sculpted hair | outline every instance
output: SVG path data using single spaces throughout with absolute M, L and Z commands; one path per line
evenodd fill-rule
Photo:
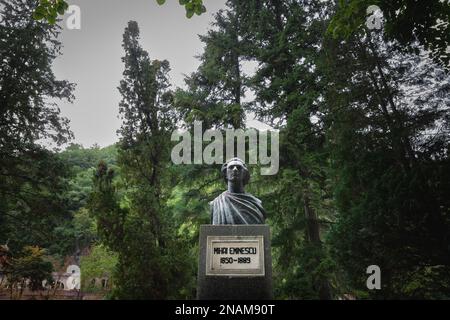
M 246 165 L 241 159 L 237 158 L 232 158 L 223 164 L 221 170 L 222 176 L 226 184 L 228 182 L 227 177 L 227 167 L 229 163 L 233 161 L 237 161 L 241 163 L 243 167 L 244 171 L 243 184 L 246 185 L 247 185 L 250 179 L 250 174 L 248 169 Z

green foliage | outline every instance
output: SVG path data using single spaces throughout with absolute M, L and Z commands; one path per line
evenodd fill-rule
M 16 256 L 13 255 L 11 262 L 5 269 L 5 273 L 11 288 L 19 288 L 24 289 L 26 282 L 29 288 L 33 291 L 42 289 L 42 282 L 46 280 L 51 283 L 52 279 L 51 274 L 53 270 L 51 262 L 45 260 L 45 252 L 42 248 L 30 246 L 25 246 L 21 252 Z
M 389 39 L 394 39 L 398 41 L 400 49 L 407 50 L 418 40 L 431 54 L 434 60 L 439 63 L 444 67 L 449 68 L 450 64 L 450 54 L 447 49 L 450 44 L 450 2 L 443 0 L 415 1 L 413 0 L 398 0 L 394 1 L 388 0 L 353 0 L 351 1 L 339 1 L 338 9 L 331 22 L 329 28 L 329 33 L 338 38 L 346 38 L 365 29 L 365 25 L 367 17 L 367 8 L 371 5 L 377 5 L 381 10 L 385 19 L 384 32 Z
M 247 88 L 246 83 L 247 79 L 243 73 L 240 62 L 243 56 L 243 42 L 238 40 L 238 18 L 234 11 L 220 12 L 216 14 L 214 24 L 218 30 L 209 30 L 207 34 L 199 37 L 205 45 L 205 51 L 200 57 L 201 63 L 197 71 L 193 73 L 185 79 L 188 90 L 178 89 L 175 98 L 175 105 L 186 123 L 191 124 L 196 120 L 203 121 L 204 128 L 219 127 L 227 127 L 240 128 L 244 127 L 244 113 L 245 103 L 241 102 Z
M 114 274 L 118 261 L 118 255 L 102 245 L 95 245 L 91 248 L 90 255 L 81 257 L 80 268 L 82 270 L 81 277 L 81 290 L 84 292 L 97 292 L 102 289 L 92 281 L 93 279 L 107 277 L 110 285 L 114 286 Z
M 167 217 L 170 213 L 166 210 L 159 218 L 159 226 L 166 226 L 155 230 L 155 219 L 150 216 L 148 212 L 144 215 L 138 212 L 139 207 L 125 208 L 119 208 L 117 196 L 111 183 L 113 173 L 107 169 L 104 165 L 100 165 L 95 178 L 95 188 L 90 203 L 90 209 L 97 218 L 98 230 L 102 241 L 112 250 L 118 253 L 118 265 L 114 276 L 115 282 L 114 298 L 129 299 L 179 298 L 192 298 L 192 290 L 186 290 L 185 284 L 193 281 L 190 275 L 194 273 L 193 259 L 181 236 L 175 239 L 175 230 L 167 224 Z M 144 192 L 138 200 L 145 201 L 146 194 Z M 139 195 L 134 193 L 132 199 Z M 146 203 L 139 202 L 142 207 Z M 150 211 L 152 207 L 147 207 Z
M 170 69 L 168 61 L 152 60 L 140 44 L 138 24 L 131 21 L 125 30 L 123 41 L 125 68 L 119 90 L 123 98 L 119 105 L 122 121 L 120 144 L 102 149 L 71 145 L 58 156 L 39 147 L 35 142 L 46 137 L 62 143 L 70 136 L 66 121 L 42 97 L 71 99 L 72 84 L 55 80 L 49 63 L 60 45 L 46 46 L 56 31 L 52 26 L 31 20 L 32 1 L 9 0 L 3 14 L 9 22 L 1 30 L 0 48 L 3 56 L 0 92 L 1 105 L 5 110 L 0 129 L 1 156 L 0 195 L 0 242 L 9 240 L 15 251 L 30 243 L 47 247 L 51 253 L 64 255 L 100 241 L 104 246 L 95 245 L 90 256 L 81 260 L 88 278 L 108 274 L 114 281 L 113 298 L 142 299 L 191 298 L 195 295 L 199 224 L 209 223 L 208 203 L 225 189 L 217 166 L 174 166 L 170 161 L 170 133 L 181 125 L 191 128 L 195 120 L 203 121 L 203 128 L 243 128 L 246 113 L 254 112 L 260 121 L 276 126 L 280 133 L 280 170 L 277 176 L 259 176 L 257 166 L 252 167 L 252 180 L 246 190 L 262 199 L 273 234 L 274 285 L 276 297 L 283 299 L 328 299 L 350 294 L 360 299 L 448 299 L 450 278 L 449 129 L 449 76 L 444 67 L 448 61 L 448 1 L 340 1 L 338 6 L 322 1 L 227 1 L 227 9 L 216 14 L 213 28 L 200 38 L 205 45 L 198 69 L 186 78 L 186 89 L 171 90 L 168 75 Z M 365 28 L 367 6 L 374 4 L 380 6 L 386 20 L 383 32 L 368 32 Z M 368 291 L 366 267 L 379 264 L 382 274 L 382 290 Z M 42 1 L 34 18 L 54 20 L 56 2 Z M 202 0 L 181 1 L 188 18 L 205 11 Z M 250 62 L 257 66 L 254 73 L 245 75 L 243 65 Z M 426 57 L 424 48 L 432 53 L 435 63 Z M 439 28 L 432 28 L 438 18 L 444 22 Z M 14 74 L 21 74 L 24 81 L 15 81 Z
M 37 4 L 33 0 L 9 0 L 3 1 L 1 6 L 0 51 L 2 57 L 0 79 L 0 103 L 1 107 L 0 136 L 0 242 L 5 243 L 9 240 L 9 245 L 13 251 L 17 252 L 27 245 L 36 245 L 47 248 L 54 239 L 53 231 L 68 215 L 64 194 L 67 189 L 67 180 L 69 173 L 68 166 L 53 153 L 39 145 L 38 141 L 46 140 L 58 145 L 67 141 L 71 136 L 68 126 L 68 120 L 60 116 L 59 110 L 56 104 L 47 102 L 62 99 L 71 101 L 74 85 L 65 81 L 57 80 L 51 68 L 53 60 L 59 54 L 60 44 L 57 39 L 58 30 L 55 26 L 44 25 L 33 20 L 31 14 Z
M 89 247 L 97 239 L 96 232 L 95 218 L 89 215 L 86 209 L 88 198 L 93 188 L 93 184 L 92 177 L 99 161 L 103 160 L 112 165 L 113 168 L 117 169 L 115 158 L 117 154 L 117 149 L 115 145 L 104 148 L 94 147 L 86 149 L 79 145 L 71 144 L 66 150 L 58 154 L 58 159 L 67 165 L 70 175 L 66 178 L 68 182 L 64 194 L 64 200 L 69 213 L 61 217 L 52 232 L 52 240 L 47 246 L 49 253 L 61 259 L 68 255 L 76 255 L 80 254 L 82 250 Z
M 60 158 L 65 162 L 69 164 L 73 170 L 75 174 L 77 174 L 88 169 L 96 168 L 97 164 L 101 161 L 104 161 L 107 165 L 112 165 L 116 164 L 117 152 L 117 146 L 113 145 L 103 148 L 94 145 L 90 148 L 85 148 L 79 144 L 75 144 L 71 143 L 64 151 L 59 154 Z
M 201 14 L 206 12 L 206 8 L 203 4 L 203 0 L 179 0 L 180 5 L 185 6 L 186 12 L 186 17 L 191 19 L 194 14 L 201 15 Z M 156 0 L 159 5 L 165 4 L 165 0 Z
M 114 170 L 118 171 L 119 169 L 116 164 L 117 152 L 117 146 L 113 145 L 103 148 L 96 146 L 89 148 L 84 148 L 80 145 L 74 144 L 70 144 L 63 152 L 59 153 L 60 159 L 69 165 L 71 170 L 72 176 L 69 182 L 69 189 L 66 196 L 68 200 L 68 206 L 71 211 L 75 212 L 86 206 L 88 197 L 91 192 L 93 187 L 92 176 L 95 171 L 97 166 L 100 161 L 104 161 L 106 164 L 111 165 Z
M 330 110 L 327 121 L 333 124 L 328 131 L 334 190 L 334 197 L 339 214 L 330 237 L 335 258 L 345 271 L 349 284 L 367 297 L 388 299 L 409 298 L 430 298 L 430 292 L 434 291 L 434 298 L 448 297 L 448 287 L 438 284 L 449 282 L 445 277 L 448 271 L 448 231 L 450 227 L 447 213 L 449 205 L 444 193 L 448 192 L 447 174 L 448 158 L 441 152 L 448 148 L 449 139 L 445 129 L 436 124 L 444 120 L 448 111 L 447 102 L 441 99 L 449 89 L 445 83 L 448 78 L 441 68 L 429 61 L 425 65 L 418 56 L 397 52 L 393 44 L 384 42 L 382 38 L 364 38 L 354 37 L 344 44 L 330 44 L 330 51 L 341 58 L 337 61 L 330 59 L 330 80 L 335 81 L 334 75 L 339 75 L 340 86 L 329 90 L 327 100 Z M 360 271 L 372 264 L 379 265 L 382 271 L 383 290 L 375 292 L 365 289 L 365 275 Z M 428 268 L 442 272 L 424 272 Z M 425 132 L 434 132 L 431 138 Z
M 8 148 L 9 154 L 14 154 L 15 148 L 32 148 L 28 144 L 33 144 L 40 139 L 48 139 L 58 144 L 65 143 L 71 136 L 68 126 L 68 120 L 60 116 L 56 103 L 48 103 L 45 98 L 51 98 L 72 101 L 74 85 L 66 81 L 57 80 L 51 68 L 54 60 L 59 54 L 61 45 L 57 39 L 58 35 L 58 28 L 34 21 L 30 16 L 36 2 L 32 0 L 6 0 L 0 12 L 2 18 L 0 36 L 2 40 L 0 47 L 2 56 L 1 91 L 2 118 L 1 135 L 8 138 L 2 144 L 2 148 Z M 14 81 L 17 74 L 21 75 L 20 81 Z
M 72 217 L 69 218 L 57 226 L 53 231 L 54 237 L 54 241 L 48 245 L 49 252 L 58 257 L 63 258 L 68 255 L 79 254 L 83 248 L 87 248 L 97 240 L 97 233 L 95 219 L 91 216 L 86 208 L 81 208 L 80 210 L 74 213 Z
M 295 259 L 291 258 L 289 263 L 277 255 L 278 250 L 275 250 L 275 256 L 279 264 L 274 267 L 274 282 L 276 283 L 274 294 L 280 299 L 301 299 L 314 300 L 321 299 L 321 289 L 321 282 L 325 279 L 332 282 L 336 268 L 335 263 L 321 248 L 301 241 L 294 242 L 296 248 L 290 252 Z
M 33 13 L 33 18 L 36 20 L 45 20 L 52 25 L 56 23 L 58 15 L 64 15 L 65 11 L 69 8 L 69 4 L 63 0 L 39 0 L 39 5 L 35 9 Z M 200 15 L 206 12 L 206 8 L 203 4 L 203 0 L 179 0 L 180 5 L 184 6 L 186 10 L 186 18 L 192 18 L 193 14 Z M 163 0 L 155 0 L 160 5 L 162 5 L 167 1 Z
M 0 47 L 2 58 L 0 85 L 1 120 L 0 133 L 0 162 L 1 166 L 0 185 L 0 242 L 5 243 L 9 241 L 9 245 L 13 251 L 20 251 L 25 245 L 36 245 L 47 248 L 49 253 L 61 257 L 72 254 L 88 245 L 95 238 L 86 211 L 81 209 L 86 203 L 86 199 L 92 188 L 92 173 L 101 158 L 112 164 L 115 162 L 116 150 L 114 146 L 102 149 L 96 147 L 85 149 L 78 145 L 70 145 L 65 152 L 56 154 L 41 147 L 37 142 L 44 140 L 60 145 L 72 137 L 68 125 L 68 120 L 60 116 L 57 104 L 47 102 L 62 99 L 72 101 L 74 85 L 67 82 L 56 79 L 51 68 L 53 60 L 59 54 L 61 45 L 58 41 L 58 27 L 37 22 L 31 17 L 37 3 L 31 0 L 9 0 L 2 2 L 1 14 L 2 18 L 0 33 Z
M 121 137 L 118 163 L 121 170 L 123 193 L 119 194 L 113 184 L 114 173 L 104 162 L 100 163 L 94 178 L 94 189 L 89 201 L 90 212 L 96 217 L 100 239 L 112 250 L 118 253 L 118 264 L 115 276 L 116 285 L 113 294 L 113 298 L 130 299 L 156 299 L 186 297 L 192 297 L 192 290 L 186 290 L 185 284 L 192 281 L 189 251 L 177 236 L 177 229 L 171 221 L 171 213 L 167 209 L 167 200 L 170 195 L 170 172 L 169 167 L 170 135 L 175 126 L 176 116 L 171 108 L 172 98 L 167 76 L 169 65 L 167 61 L 150 60 L 149 55 L 139 44 L 139 29 L 136 22 L 131 21 L 125 30 L 123 45 L 125 52 L 123 60 L 125 64 L 124 78 L 120 84 L 119 90 L 123 97 L 119 108 L 124 121 L 120 131 Z
M 55 24 L 57 19 L 58 15 L 63 15 L 69 6 L 67 2 L 63 0 L 39 0 L 39 4 L 36 8 L 33 14 L 33 19 L 40 20 L 45 19 L 51 24 Z

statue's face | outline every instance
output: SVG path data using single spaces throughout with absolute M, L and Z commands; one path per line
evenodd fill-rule
M 233 183 L 240 183 L 243 181 L 244 177 L 244 170 L 245 170 L 241 162 L 237 161 L 231 161 L 227 166 L 227 180 Z

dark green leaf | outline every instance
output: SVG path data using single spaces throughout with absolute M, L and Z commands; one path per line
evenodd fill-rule
M 33 14 L 33 18 L 36 20 L 41 20 L 45 17 L 41 12 L 35 11 Z
M 191 9 L 186 9 L 186 17 L 190 19 L 194 15 L 194 11 Z

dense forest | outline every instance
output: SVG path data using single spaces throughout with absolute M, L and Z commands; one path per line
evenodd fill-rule
M 0 270 L 12 284 L 29 278 L 35 289 L 66 256 L 76 256 L 82 268 L 82 290 L 90 290 L 89 278 L 108 273 L 113 284 L 108 299 L 195 299 L 199 226 L 210 222 L 209 203 L 226 188 L 220 173 L 220 165 L 175 165 L 171 160 L 173 130 L 192 130 L 195 121 L 203 121 L 203 129 L 245 128 L 249 113 L 280 132 L 280 169 L 276 175 L 260 175 L 260 165 L 249 166 L 252 175 L 247 190 L 262 200 L 272 235 L 274 295 L 276 299 L 341 299 L 347 295 L 359 299 L 450 299 L 450 83 L 448 46 L 450 5 L 447 1 L 377 1 L 384 14 L 384 28 L 367 28 L 364 1 L 272 0 L 227 0 L 227 8 L 218 12 L 210 29 L 199 37 L 204 45 L 199 67 L 185 78 L 185 88 L 173 88 L 169 79 L 170 61 L 151 59 L 151 48 L 142 48 L 138 23 L 130 21 L 123 32 L 123 77 L 117 87 L 121 95 L 119 141 L 113 146 L 86 148 L 73 142 L 68 119 L 61 116 L 57 101 L 74 99 L 74 84 L 55 78 L 51 64 L 60 53 L 59 26 L 35 18 L 36 0 L 1 0 L 0 15 L 0 243 L 10 262 L 0 264 Z M 366 269 L 373 264 L 381 267 L 381 290 L 368 290 Z M 49 141 L 64 148 L 49 150 L 44 142 Z M 249 65 L 256 66 L 251 74 L 244 72 Z M 362 13 L 363 20 L 352 19 Z

